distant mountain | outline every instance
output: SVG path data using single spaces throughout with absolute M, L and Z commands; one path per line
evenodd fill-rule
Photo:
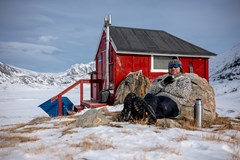
M 91 62 L 87 64 L 78 64 L 72 65 L 69 69 L 64 72 L 56 73 L 44 73 L 36 72 L 8 65 L 0 62 L 0 85 L 3 84 L 22 84 L 34 87 L 36 86 L 40 86 L 44 85 L 45 86 L 60 86 L 69 85 L 75 82 L 80 79 L 89 79 L 90 77 L 88 73 L 94 71 L 95 69 L 95 63 Z
M 235 46 L 228 51 L 222 54 L 220 54 L 215 58 L 210 61 L 210 68 L 211 78 L 213 81 L 218 80 L 225 80 L 223 79 L 230 80 L 230 81 L 236 79 L 240 80 L 240 42 L 239 44 Z
M 75 82 L 80 79 L 89 79 L 90 77 L 88 73 L 95 70 L 95 63 L 91 62 L 87 64 L 78 64 L 72 65 L 69 69 L 64 72 L 58 73 L 41 73 L 19 68 L 5 64 L 0 62 L 0 84 L 22 84 L 34 87 L 37 86 L 62 86 L 69 85 Z M 217 57 L 210 59 L 210 81 L 213 85 L 215 90 L 219 93 L 225 93 L 239 91 L 240 93 L 240 43 L 226 52 L 218 55 Z M 227 86 L 226 89 L 224 89 L 224 86 Z
M 210 82 L 211 82 L 216 85 L 215 90 L 220 91 L 221 89 L 224 93 L 240 91 L 240 43 L 233 47 L 228 51 L 224 53 L 220 54 L 215 58 L 210 59 Z M 228 88 L 229 89 L 224 89 L 224 88 Z M 219 85 L 222 84 L 221 86 Z

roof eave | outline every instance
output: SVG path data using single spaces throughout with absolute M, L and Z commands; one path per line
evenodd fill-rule
M 117 54 L 126 54 L 141 55 L 152 55 L 150 56 L 154 55 L 167 56 L 187 57 L 195 57 L 208 58 L 212 58 L 216 56 L 218 55 L 213 54 L 215 55 L 190 55 L 178 53 L 167 53 L 161 52 L 163 53 L 146 52 L 141 52 L 131 51 L 127 51 L 115 50 Z

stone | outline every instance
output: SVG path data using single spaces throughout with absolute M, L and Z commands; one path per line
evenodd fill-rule
M 160 119 L 157 119 L 157 121 L 155 125 L 161 128 L 180 128 L 183 126 L 175 119 L 164 118 Z
M 188 121 L 193 122 L 194 120 L 194 107 L 196 100 L 197 99 L 201 99 L 201 100 L 203 107 L 203 122 L 205 126 L 209 126 L 215 119 L 217 115 L 215 111 L 216 107 L 215 100 L 215 96 L 214 91 L 212 87 L 206 79 L 202 78 L 196 74 L 194 73 L 185 73 L 191 78 L 192 91 L 188 101 L 187 105 L 181 105 L 181 112 L 179 116 L 178 117 L 179 121 L 181 119 L 188 119 Z M 133 72 L 128 75 L 119 85 L 117 89 L 115 99 L 115 103 L 113 104 L 122 104 L 124 101 L 124 99 L 128 93 L 132 92 L 136 94 L 138 96 L 143 98 L 149 89 L 150 87 L 150 82 L 148 78 L 143 75 L 142 75 L 141 71 L 137 71 L 139 72 Z
M 207 80 L 198 76 L 197 74 L 193 73 L 186 73 L 184 74 L 188 74 L 191 80 L 192 88 L 192 92 L 189 98 L 188 105 L 184 106 L 181 106 L 181 111 L 180 118 L 185 117 L 190 120 L 193 121 L 194 119 L 194 105 L 196 101 L 196 99 L 201 99 L 202 104 L 203 108 L 203 119 L 204 123 L 211 123 L 215 120 L 216 116 L 216 112 L 215 111 L 216 107 L 215 100 L 215 94 L 213 88 L 208 82 Z
M 138 96 L 143 98 L 146 94 L 148 91 L 150 87 L 150 82 L 148 78 L 142 74 L 142 73 L 141 69 L 140 71 L 134 72 L 129 73 L 124 80 L 122 80 L 120 84 L 118 86 L 116 91 L 114 105 L 121 104 L 123 104 L 124 100 L 128 93 L 132 92 L 136 94 Z
M 77 127 L 96 127 L 102 125 L 107 125 L 109 124 L 111 120 L 109 119 L 105 116 L 103 111 L 101 110 L 93 109 L 91 109 L 87 111 L 82 115 L 78 118 L 77 119 L 75 125 Z

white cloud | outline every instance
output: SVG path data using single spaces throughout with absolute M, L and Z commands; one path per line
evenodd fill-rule
M 49 43 L 50 42 L 59 38 L 57 36 L 45 35 L 44 36 L 40 36 L 38 39 L 39 42 Z
M 32 18 L 43 23 L 47 23 L 54 24 L 53 18 L 52 20 L 50 17 L 42 15 L 39 15 Z
M 29 43 L 17 42 L 8 42 L 0 41 L 0 53 L 4 53 L 3 52 L 7 53 L 11 53 L 27 55 L 44 54 L 52 54 L 57 51 L 61 51 L 59 49 L 53 46 L 45 45 L 41 45 Z
M 22 68 L 31 69 L 37 71 L 52 71 L 51 67 L 55 69 L 55 70 L 60 69 L 61 66 L 64 66 L 65 61 L 64 63 L 61 59 L 61 56 L 59 56 L 58 52 L 62 52 L 61 50 L 53 46 L 45 45 L 39 45 L 30 43 L 16 42 L 10 42 L 0 41 L 0 61 L 9 64 L 17 66 Z

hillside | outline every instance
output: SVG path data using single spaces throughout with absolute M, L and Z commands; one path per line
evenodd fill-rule
M 0 62 L 0 84 L 6 84 L 4 85 L 13 84 L 21 84 L 33 87 L 42 86 L 62 86 L 71 84 L 75 82 L 80 79 L 89 79 L 90 77 L 88 73 L 94 71 L 95 69 L 95 63 L 91 62 L 87 64 L 78 64 L 72 65 L 69 69 L 64 72 L 58 73 L 44 73 L 36 72 L 19 68 L 5 64 L 4 64 Z
M 240 92 L 240 43 L 230 49 L 230 50 L 218 55 L 216 58 L 210 59 L 210 81 L 213 86 L 215 90 L 216 94 L 222 94 L 227 93 Z

